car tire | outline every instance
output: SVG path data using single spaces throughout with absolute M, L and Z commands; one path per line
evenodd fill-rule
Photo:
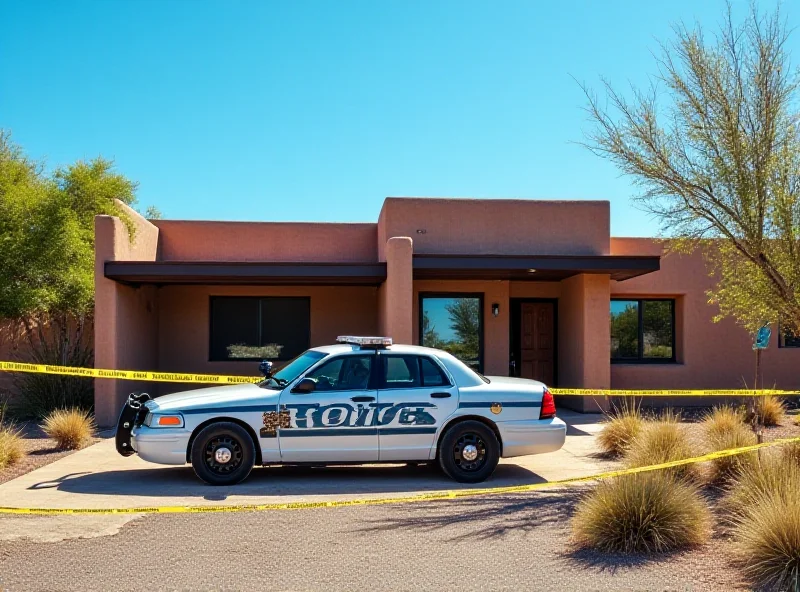
M 481 422 L 473 420 L 466 420 L 450 426 L 440 441 L 438 453 L 438 461 L 443 472 L 453 480 L 464 483 L 475 483 L 484 481 L 493 473 L 499 461 L 500 453 L 500 444 L 493 430 Z
M 232 422 L 217 422 L 209 425 L 202 429 L 194 438 L 191 449 L 191 462 L 196 475 L 205 482 L 212 485 L 234 485 L 244 480 L 249 474 L 254 466 L 255 456 L 255 446 L 252 438 L 246 429 L 240 425 Z

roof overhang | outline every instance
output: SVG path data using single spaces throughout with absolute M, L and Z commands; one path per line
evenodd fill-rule
M 122 283 L 134 285 L 147 284 L 165 285 L 172 284 L 283 285 L 358 285 L 377 286 L 386 280 L 386 263 L 324 263 L 250 262 L 188 262 L 166 261 L 107 261 L 104 268 L 105 277 Z
M 660 270 L 660 256 L 617 256 L 613 255 L 591 256 L 553 255 L 530 256 L 482 255 L 478 256 L 464 255 L 413 255 L 413 271 L 414 279 L 502 280 L 547 281 L 558 281 L 580 274 L 608 274 L 613 280 L 622 281 Z

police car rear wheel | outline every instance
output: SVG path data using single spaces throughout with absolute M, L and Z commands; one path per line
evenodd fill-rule
M 438 457 L 440 466 L 447 475 L 458 482 L 474 483 L 484 481 L 493 473 L 499 461 L 499 443 L 495 434 L 489 427 L 478 421 L 471 420 L 458 423 L 449 428 L 440 442 Z
M 193 442 L 191 452 L 191 461 L 196 474 L 201 480 L 213 485 L 230 485 L 238 483 L 245 479 L 253 468 L 255 456 L 255 448 L 252 438 L 246 430 L 238 424 L 230 422 L 221 422 L 211 424 L 199 432 Z

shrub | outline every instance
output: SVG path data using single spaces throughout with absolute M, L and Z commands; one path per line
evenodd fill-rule
M 756 397 L 753 408 L 759 422 L 765 426 L 774 426 L 779 425 L 785 416 L 786 412 L 786 406 L 783 400 L 777 396 L 769 395 Z M 752 421 L 751 414 L 748 413 L 747 422 Z
M 786 444 L 782 445 L 779 447 L 785 459 L 794 464 L 800 467 L 800 442 L 794 442 L 796 443 Z
M 21 431 L 13 426 L 6 424 L 0 424 L 0 469 L 3 469 L 18 462 L 25 456 L 25 452 L 21 435 Z
M 658 464 L 692 457 L 696 455 L 684 426 L 677 422 L 676 416 L 670 415 L 663 419 L 649 423 L 645 426 L 640 435 L 634 439 L 625 457 L 626 463 L 629 467 L 638 467 Z M 696 478 L 699 472 L 698 465 L 690 464 L 665 470 L 682 477 L 689 477 Z
M 756 504 L 744 508 L 735 523 L 733 534 L 737 551 L 743 562 L 745 571 L 762 586 L 782 590 L 800 590 L 800 499 L 797 494 L 798 490 L 791 492 L 782 489 L 766 491 Z
M 778 450 L 769 450 L 764 452 L 762 456 L 758 461 L 743 466 L 735 481 L 729 489 L 723 503 L 727 511 L 735 517 L 741 515 L 745 510 L 758 504 L 763 499 L 773 492 L 780 491 L 791 492 L 794 496 L 800 489 L 800 465 L 796 464 Z
M 729 433 L 737 430 L 744 425 L 745 419 L 745 415 L 743 411 L 729 406 L 714 407 L 703 419 L 702 425 L 706 435 L 710 440 L 717 437 L 722 434 Z
M 753 445 L 757 443 L 757 438 L 754 432 L 742 422 L 731 428 L 727 427 L 723 430 L 711 430 L 707 438 L 712 452 Z M 757 459 L 757 452 L 753 452 L 715 459 L 711 462 L 712 472 L 712 480 L 719 481 L 730 479 L 740 473 L 744 466 L 754 463 Z
M 645 422 L 638 406 L 632 404 L 622 406 L 611 413 L 607 422 L 598 436 L 598 444 L 604 453 L 611 456 L 621 456 L 626 452 L 632 442 L 641 432 Z
M 643 553 L 665 552 L 703 543 L 708 537 L 710 530 L 710 513 L 696 486 L 683 481 L 664 471 L 656 471 L 648 473 L 629 475 L 602 482 L 579 503 L 572 524 L 574 540 L 580 545 L 608 552 Z
M 55 410 L 46 417 L 41 427 L 48 436 L 56 440 L 59 448 L 64 449 L 79 449 L 86 445 L 95 432 L 95 423 L 93 417 L 87 412 L 77 408 Z

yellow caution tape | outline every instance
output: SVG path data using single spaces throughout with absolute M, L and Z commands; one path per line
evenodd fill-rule
M 746 453 L 773 446 L 800 442 L 800 437 L 775 440 L 759 444 L 714 452 L 700 456 L 642 467 L 611 471 L 589 476 L 540 483 L 479 489 L 450 490 L 412 495 L 412 496 L 307 502 L 298 502 L 221 506 L 169 506 L 126 508 L 26 508 L 0 507 L 0 514 L 66 515 L 72 514 L 148 514 L 199 513 L 211 513 L 329 508 L 438 501 L 490 495 L 521 493 L 641 473 L 692 464 Z
M 87 368 L 0 361 L 0 371 L 36 373 L 76 376 L 82 377 L 164 382 L 206 384 L 235 384 L 259 382 L 263 377 L 159 372 Z M 800 395 L 798 391 L 767 389 L 750 390 L 744 389 L 713 389 L 709 390 L 697 389 L 690 390 L 668 389 L 657 390 L 635 389 L 624 390 L 606 389 L 589 389 L 551 388 L 550 392 L 555 395 L 564 396 L 634 396 L 638 397 L 655 396 L 733 396 Z

